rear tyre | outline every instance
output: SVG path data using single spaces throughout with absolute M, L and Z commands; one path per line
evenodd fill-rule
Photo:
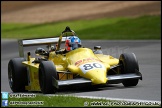
M 57 88 L 56 88 L 52 85 L 53 77 L 57 80 L 58 78 L 56 68 L 53 62 L 51 61 L 42 61 L 39 66 L 39 80 L 40 88 L 42 92 L 42 93 L 47 94 L 55 93 L 57 90 Z
M 135 73 L 137 69 L 137 71 L 139 71 L 139 67 L 138 62 L 134 53 L 123 53 L 125 54 L 121 54 L 119 59 L 119 63 L 121 66 L 121 74 Z M 132 86 L 136 86 L 138 83 L 139 79 L 131 79 L 127 80 L 123 80 L 122 84 L 126 87 Z
M 26 60 L 23 58 L 13 58 L 15 59 L 11 59 L 8 64 L 8 75 L 9 85 L 12 91 L 15 92 L 26 92 L 25 87 L 27 84 L 28 86 L 27 72 L 27 68 L 21 63 Z

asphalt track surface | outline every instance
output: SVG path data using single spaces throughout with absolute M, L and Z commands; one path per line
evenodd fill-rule
M 125 52 L 128 53 L 135 53 L 136 56 L 138 60 L 140 72 L 141 72 L 143 76 L 143 80 L 141 82 L 141 79 L 136 87 L 132 87 L 126 88 L 121 84 L 112 84 L 110 85 L 93 87 L 81 86 L 78 89 L 78 86 L 71 87 L 67 87 L 59 90 L 56 94 L 70 94 L 80 96 L 94 96 L 99 97 L 114 98 L 131 99 L 140 100 L 161 101 L 161 40 L 137 40 L 133 41 L 125 40 L 121 40 L 117 41 L 113 40 L 82 40 L 82 42 L 83 46 L 91 48 L 96 45 L 100 45 L 102 48 L 104 53 L 107 54 L 113 55 L 113 56 L 118 58 L 120 54 Z M 8 79 L 8 70 L 7 72 L 8 64 L 9 60 L 15 57 L 19 57 L 17 41 L 15 40 L 1 40 L 1 92 L 12 92 L 9 86 Z M 40 47 L 38 46 L 33 46 L 35 47 L 31 47 L 25 48 L 25 51 L 33 51 L 30 53 L 33 53 L 37 47 Z M 36 55 L 32 54 L 32 56 Z

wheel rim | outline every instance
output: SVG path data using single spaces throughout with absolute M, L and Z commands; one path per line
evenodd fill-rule
M 12 89 L 13 85 L 13 78 L 12 71 L 13 71 L 11 67 L 12 66 L 9 66 L 8 75 L 9 84 Z

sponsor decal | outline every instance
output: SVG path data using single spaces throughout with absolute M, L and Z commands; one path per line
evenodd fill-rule
M 93 62 L 97 61 L 101 61 L 100 60 L 93 58 L 84 58 L 86 59 L 77 60 L 79 61 L 75 62 L 75 66 L 78 66 L 84 63 L 95 61 Z

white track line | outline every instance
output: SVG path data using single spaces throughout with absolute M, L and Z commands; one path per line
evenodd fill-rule
M 124 101 L 128 101 L 139 102 L 157 102 L 161 104 L 161 101 L 145 100 L 133 99 L 128 99 L 116 98 L 102 97 L 88 96 L 75 96 L 78 97 L 85 98 L 98 99 L 112 100 Z
M 46 96 L 66 96 L 64 97 L 69 96 L 71 96 L 83 98 L 97 99 L 113 100 L 122 101 L 126 101 L 139 102 L 154 102 L 152 103 L 156 102 L 161 104 L 161 101 L 149 100 L 144 100 L 134 99 L 130 99 L 116 98 L 103 97 L 89 96 L 84 96 L 70 95 L 58 95 L 46 94 Z

